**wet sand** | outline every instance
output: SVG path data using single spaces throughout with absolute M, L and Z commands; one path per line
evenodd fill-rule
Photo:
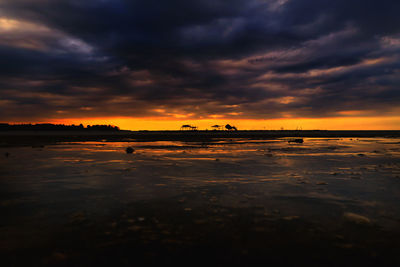
M 324 266 L 398 266 L 400 262 L 400 154 L 400 139 L 391 137 L 366 137 L 305 138 L 302 144 L 288 143 L 288 138 L 280 136 L 249 138 L 240 138 L 220 136 L 204 139 L 158 141 L 154 138 L 108 137 L 97 135 L 95 139 L 87 138 L 54 139 L 50 142 L 42 142 L 47 138 L 25 139 L 19 144 L 4 138 L 0 150 L 0 248 L 3 266 L 142 266 L 168 264 L 191 266 L 257 266 L 261 265 Z M 128 145 L 136 150 L 131 155 L 124 152 Z

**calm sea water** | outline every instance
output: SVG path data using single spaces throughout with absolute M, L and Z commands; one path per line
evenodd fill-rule
M 358 139 L 340 138 L 334 139 L 308 138 L 301 144 L 288 144 L 287 139 L 265 140 L 246 140 L 226 139 L 208 143 L 178 142 L 71 142 L 41 147 L 9 147 L 0 149 L 0 249 L 8 264 L 22 265 L 28 262 L 34 265 L 97 265 L 112 263 L 129 266 L 139 258 L 148 263 L 181 258 L 183 254 L 196 256 L 200 252 L 222 264 L 254 261 L 267 262 L 267 258 L 278 263 L 285 251 L 309 248 L 315 252 L 312 257 L 300 256 L 300 262 L 305 264 L 318 263 L 327 258 L 342 263 L 355 253 L 353 264 L 360 258 L 367 262 L 382 262 L 388 265 L 397 261 L 398 250 L 393 248 L 400 231 L 400 139 L 372 138 Z M 134 154 L 126 154 L 125 150 L 129 145 L 135 149 Z M 320 255 L 322 247 L 335 254 Z

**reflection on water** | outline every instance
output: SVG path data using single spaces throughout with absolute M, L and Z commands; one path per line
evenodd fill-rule
M 357 250 L 379 259 L 381 244 L 385 247 L 391 244 L 389 239 L 381 239 L 386 234 L 396 237 L 400 228 L 400 145 L 398 139 L 372 138 L 358 139 L 340 138 L 336 139 L 308 138 L 301 144 L 288 143 L 287 139 L 263 140 L 225 139 L 204 143 L 167 141 L 145 142 L 68 142 L 41 148 L 22 147 L 0 148 L 0 155 L 10 152 L 10 157 L 0 157 L 0 210 L 3 215 L 0 227 L 0 247 L 8 256 L 10 263 L 18 262 L 16 255 L 25 255 L 27 259 L 47 264 L 87 261 L 89 265 L 97 261 L 75 249 L 78 244 L 89 250 L 89 255 L 110 254 L 135 246 L 144 255 L 162 255 L 166 247 L 178 256 L 189 248 L 200 244 L 215 252 L 219 250 L 209 242 L 228 247 L 224 251 L 242 259 L 264 259 L 265 251 L 274 247 L 288 248 L 292 242 L 306 243 L 314 249 L 321 247 L 320 238 L 324 246 L 346 255 L 342 250 Z M 126 154 L 124 149 L 129 146 L 135 149 L 134 154 Z M 25 249 L 37 249 L 33 256 Z M 129 264 L 132 259 L 124 254 L 125 259 Z M 147 247 L 151 243 L 157 248 Z M 262 241 L 257 236 L 264 236 Z

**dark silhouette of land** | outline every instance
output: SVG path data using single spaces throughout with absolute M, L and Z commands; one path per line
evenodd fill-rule
M 121 130 L 118 126 L 108 125 L 89 125 L 85 126 L 81 124 L 77 125 L 52 124 L 48 123 L 38 124 L 16 124 L 0 123 L 0 135 L 5 136 L 11 134 L 27 136 L 31 134 L 36 135 L 68 135 L 71 131 L 73 134 L 82 135 L 95 133 L 98 134 L 107 134 L 107 132 L 118 135 L 125 135 L 134 139 L 161 138 L 160 140 L 180 140 L 193 137 L 200 138 L 223 138 L 227 137 L 240 138 L 291 137 L 400 137 L 400 130 L 282 130 L 239 130 L 234 126 L 228 124 L 224 126 L 220 125 L 214 125 L 213 128 L 217 128 L 220 130 L 198 130 L 198 126 L 186 125 L 182 125 L 181 130 L 141 130 L 137 131 Z M 222 130 L 223 126 L 226 130 Z
M 259 140 L 263 139 L 286 138 L 347 138 L 364 138 L 377 137 L 400 138 L 400 130 L 236 130 L 232 129 L 226 130 L 187 130 L 165 131 L 149 131 L 145 130 L 139 131 L 120 130 L 117 126 L 103 125 L 94 125 L 85 127 L 82 125 L 70 125 L 38 124 L 22 124 L 18 125 L 0 124 L 0 146 L 17 145 L 29 145 L 37 143 L 49 143 L 75 141 L 175 141 L 195 141 L 205 142 L 223 138 L 238 138 Z
M 86 127 L 81 124 L 79 125 L 49 124 L 51 123 L 35 124 L 16 124 L 0 123 L 0 131 L 120 131 L 119 127 L 110 125 L 87 125 Z

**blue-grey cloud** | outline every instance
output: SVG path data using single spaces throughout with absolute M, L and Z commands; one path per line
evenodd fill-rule
M 400 63 L 400 2 L 395 0 L 367 1 L 343 0 L 334 1 L 288 0 L 202 0 L 190 1 L 176 0 L 166 1 L 90 0 L 86 1 L 66 0 L 51 1 L 43 0 L 0 1 L 0 119 L 4 121 L 22 119 L 102 116 L 130 116 L 135 117 L 164 115 L 158 110 L 167 110 L 166 114 L 189 114 L 194 118 L 218 115 L 246 118 L 276 118 L 286 114 L 311 117 L 338 116 L 349 110 L 358 110 L 367 114 L 383 114 L 393 112 L 400 102 L 399 79 Z

